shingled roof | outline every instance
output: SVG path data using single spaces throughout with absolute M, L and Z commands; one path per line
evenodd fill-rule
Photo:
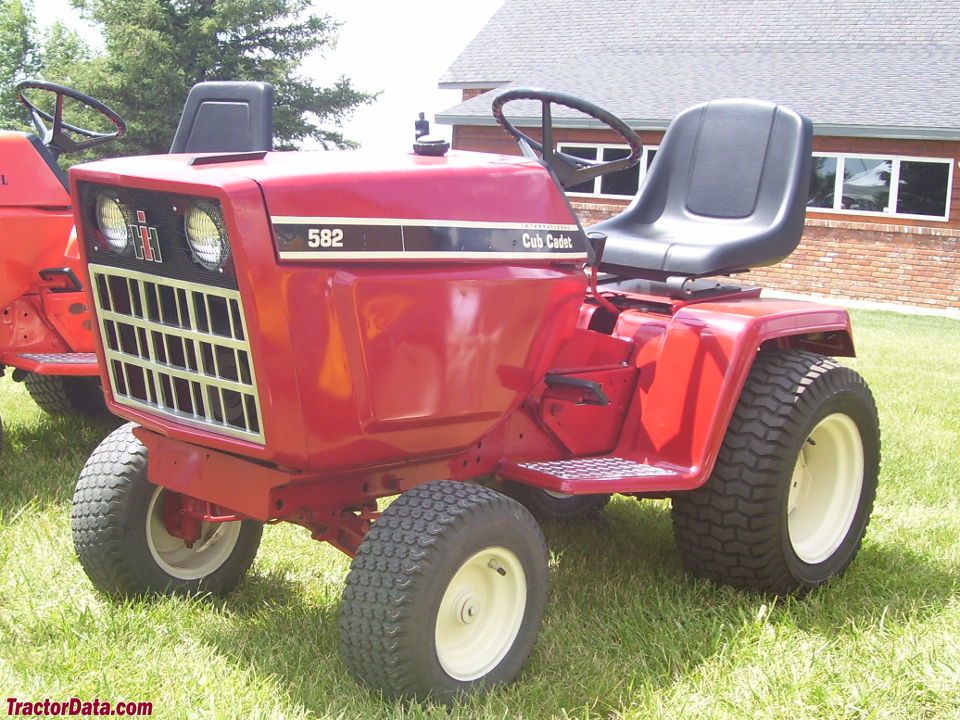
M 957 0 L 752 0 L 508 0 L 441 77 L 440 88 L 500 88 L 455 106 L 436 116 L 439 122 L 474 125 L 492 123 L 490 100 L 505 86 L 535 86 L 565 91 L 592 101 L 620 116 L 637 129 L 660 129 L 685 106 L 720 97 L 755 97 L 785 104 L 811 117 L 819 134 L 942 139 L 960 139 L 960 17 Z M 533 119 L 538 109 L 535 103 L 511 104 L 511 117 Z M 557 124 L 588 127 L 594 123 L 558 111 Z

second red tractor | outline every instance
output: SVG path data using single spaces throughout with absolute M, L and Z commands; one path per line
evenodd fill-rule
M 95 99 L 67 87 L 39 81 L 23 81 L 17 86 L 20 102 L 27 108 L 38 134 L 0 131 L 0 178 L 0 230 L 5 242 L 0 257 L 0 367 L 13 367 L 15 380 L 24 380 L 31 395 L 44 409 L 56 413 L 74 410 L 89 413 L 103 410 L 87 296 L 82 287 L 79 254 L 73 228 L 73 215 L 66 174 L 56 162 L 60 156 L 111 141 L 125 135 L 126 127 L 119 115 Z M 100 130 L 77 127 L 64 119 L 64 104 L 82 107 L 99 119 Z
M 84 289 L 67 176 L 57 163 L 61 155 L 81 151 L 125 136 L 126 124 L 114 110 L 82 92 L 54 83 L 27 79 L 17 84 L 18 98 L 29 114 L 36 133 L 0 131 L 0 235 L 5 243 L 0 250 L 0 372 L 9 367 L 15 380 L 24 381 L 30 396 L 45 410 L 56 415 L 71 412 L 93 414 L 105 411 L 96 357 L 88 296 Z M 271 145 L 272 87 L 260 82 L 204 82 L 190 90 L 170 152 L 182 152 L 269 149 Z M 83 118 L 84 128 L 74 124 L 73 115 Z

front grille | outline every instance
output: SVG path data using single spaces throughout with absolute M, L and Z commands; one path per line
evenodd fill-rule
M 89 268 L 111 387 L 115 400 L 123 405 L 166 416 L 184 424 L 259 443 L 264 442 L 256 380 L 239 291 L 166 278 L 117 267 L 90 264 Z

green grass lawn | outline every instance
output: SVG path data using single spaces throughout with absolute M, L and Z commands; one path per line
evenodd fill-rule
M 249 578 L 227 599 L 166 599 L 115 604 L 94 591 L 74 557 L 69 530 L 70 499 L 81 464 L 112 424 L 50 418 L 34 406 L 21 386 L 0 379 L 0 410 L 7 431 L 0 463 L 0 716 L 8 710 L 5 698 L 67 700 L 150 701 L 158 718 L 911 718 L 960 718 L 960 329 L 958 320 L 856 311 L 854 317 L 859 358 L 852 363 L 867 379 L 877 396 L 883 432 L 883 468 L 875 512 L 860 555 L 845 576 L 803 598 L 780 600 L 714 586 L 687 576 L 674 549 L 667 503 L 616 498 L 596 521 L 545 527 L 552 552 L 552 591 L 544 627 L 526 669 L 517 684 L 452 708 L 385 700 L 348 677 L 339 654 L 336 620 L 349 559 L 294 526 L 270 526 Z

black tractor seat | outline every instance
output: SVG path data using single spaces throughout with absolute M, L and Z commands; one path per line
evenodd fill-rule
M 757 100 L 719 100 L 691 107 L 676 117 L 670 125 L 635 199 L 621 214 L 587 229 L 607 235 L 599 270 L 620 277 L 665 281 L 672 278 L 701 278 L 771 265 L 785 259 L 796 247 L 802 236 L 811 164 L 812 126 L 808 119 L 785 107 Z
M 272 129 L 274 89 L 270 83 L 249 81 L 208 81 L 195 84 L 190 90 L 169 153 L 268 151 L 272 149 Z

